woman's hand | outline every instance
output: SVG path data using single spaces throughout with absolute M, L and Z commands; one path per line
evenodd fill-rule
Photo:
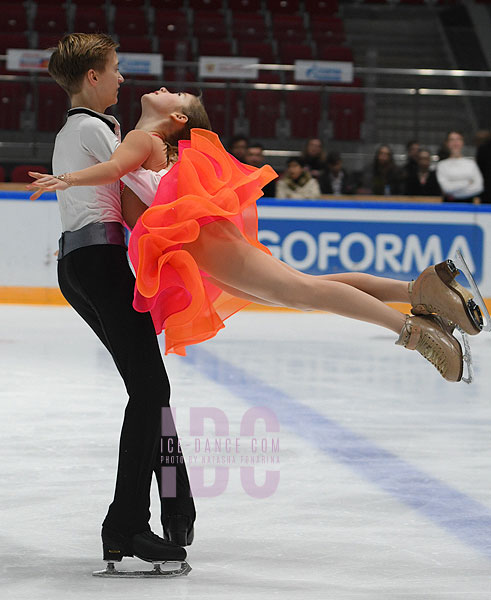
M 51 174 L 44 174 L 36 172 L 29 172 L 30 176 L 36 180 L 27 185 L 27 189 L 34 189 L 38 188 L 36 192 L 30 197 L 31 200 L 35 200 L 41 196 L 46 191 L 54 191 L 58 190 L 62 191 L 66 190 L 69 186 L 68 182 L 63 181 Z

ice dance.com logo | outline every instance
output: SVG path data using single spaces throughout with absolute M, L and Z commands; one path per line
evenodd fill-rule
M 477 225 L 393 222 L 303 220 L 297 221 L 261 219 L 258 239 L 269 248 L 274 255 L 299 270 L 315 275 L 351 271 L 361 271 L 376 275 L 401 279 L 414 279 L 428 266 L 455 256 L 457 249 L 461 251 L 477 282 L 482 279 L 483 229 Z
M 162 408 L 162 432 L 160 453 L 162 478 L 161 493 L 162 497 L 175 497 L 178 483 L 184 474 L 184 461 L 187 463 L 191 488 L 195 497 L 214 497 L 224 493 L 228 486 L 240 484 L 243 490 L 250 496 L 257 498 L 268 498 L 278 489 L 280 456 L 279 422 L 274 412 L 265 407 L 254 407 L 247 410 L 242 416 L 238 425 L 234 414 L 232 425 L 223 410 L 216 407 L 191 407 L 189 411 L 189 436 L 183 434 L 180 441 L 176 434 L 175 423 L 176 409 Z

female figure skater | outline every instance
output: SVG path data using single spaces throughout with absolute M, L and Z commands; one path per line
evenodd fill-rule
M 130 257 L 137 273 L 134 306 L 137 311 L 150 311 L 158 334 L 165 328 L 167 352 L 184 354 L 186 346 L 212 337 L 224 326 L 223 320 L 250 302 L 308 310 L 322 310 L 386 327 L 398 335 L 397 344 L 420 352 L 449 382 L 462 379 L 463 359 L 461 346 L 452 334 L 455 324 L 471 335 L 481 331 L 482 317 L 469 292 L 454 281 L 458 271 L 451 261 L 429 267 L 412 283 L 358 273 L 312 276 L 299 272 L 274 257 L 257 239 L 257 212 L 255 202 L 261 195 L 261 188 L 277 175 L 267 164 L 259 169 L 240 163 L 225 151 L 216 134 L 206 128 L 194 129 L 194 122 L 204 122 L 204 110 L 198 98 L 190 94 L 172 93 L 163 88 L 142 97 L 142 115 L 135 129 L 129 133 L 108 162 L 79 171 L 55 176 L 30 173 L 37 180 L 30 186 L 39 190 L 34 197 L 47 190 L 63 190 L 72 185 L 96 185 L 115 181 L 140 165 L 162 169 L 163 159 L 169 171 L 162 179 L 152 206 L 143 212 L 135 210 L 135 204 L 123 199 L 124 215 L 129 226 L 134 226 L 137 211 L 142 213 L 133 230 L 129 246 Z M 385 304 L 391 301 L 411 303 L 414 316 L 405 315 Z M 180 140 L 178 158 L 173 152 L 172 145 Z

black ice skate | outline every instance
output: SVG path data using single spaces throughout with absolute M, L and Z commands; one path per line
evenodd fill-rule
M 172 542 L 164 540 L 152 532 L 148 531 L 136 534 L 131 537 L 123 536 L 104 527 L 102 531 L 103 551 L 103 558 L 107 563 L 106 570 L 93 572 L 93 576 L 114 577 L 156 577 L 171 578 L 186 575 L 191 571 L 191 567 L 186 561 L 186 552 L 183 548 Z M 118 571 L 115 567 L 115 562 L 120 562 L 123 557 L 131 557 L 134 556 L 144 561 L 153 563 L 154 570 Z M 163 564 L 174 568 L 161 568 Z M 166 563 L 178 563 L 178 565 L 170 565 Z
M 164 539 L 171 541 L 180 546 L 186 546 L 192 544 L 194 537 L 194 527 L 189 516 L 183 515 L 170 515 L 163 520 L 163 525 Z

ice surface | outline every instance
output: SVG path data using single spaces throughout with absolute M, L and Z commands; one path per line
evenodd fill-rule
M 257 466 L 257 484 L 263 483 L 266 469 L 280 471 L 279 489 L 268 498 L 253 498 L 242 489 L 239 465 L 231 465 L 226 491 L 215 497 L 197 497 L 196 540 L 187 551 L 193 570 L 188 577 L 174 580 L 107 580 L 91 577 L 91 571 L 105 567 L 101 559 L 100 526 L 113 492 L 119 431 L 126 399 L 124 387 L 107 351 L 71 308 L 0 305 L 0 415 L 1 597 L 7 599 L 138 599 L 142 598 L 252 600 L 267 598 L 328 600 L 470 599 L 491 597 L 491 395 L 491 336 L 484 334 L 471 339 L 475 363 L 475 384 L 448 384 L 417 354 L 394 346 L 395 335 L 373 326 L 322 314 L 243 312 L 232 318 L 216 338 L 190 351 L 188 357 L 166 357 L 179 429 L 191 466 L 195 440 L 189 430 L 190 407 L 217 407 L 225 412 L 231 435 L 249 443 L 250 437 L 240 435 L 240 421 L 251 406 L 269 406 L 281 422 L 279 465 Z M 123 568 L 142 567 L 141 561 L 124 559 Z M 157 509 L 151 527 L 161 534 Z M 207 468 L 205 481 L 211 484 L 215 470 Z M 159 506 L 155 488 L 151 505 Z M 261 424 L 257 437 L 267 436 Z M 209 423 L 204 433 L 214 436 Z

